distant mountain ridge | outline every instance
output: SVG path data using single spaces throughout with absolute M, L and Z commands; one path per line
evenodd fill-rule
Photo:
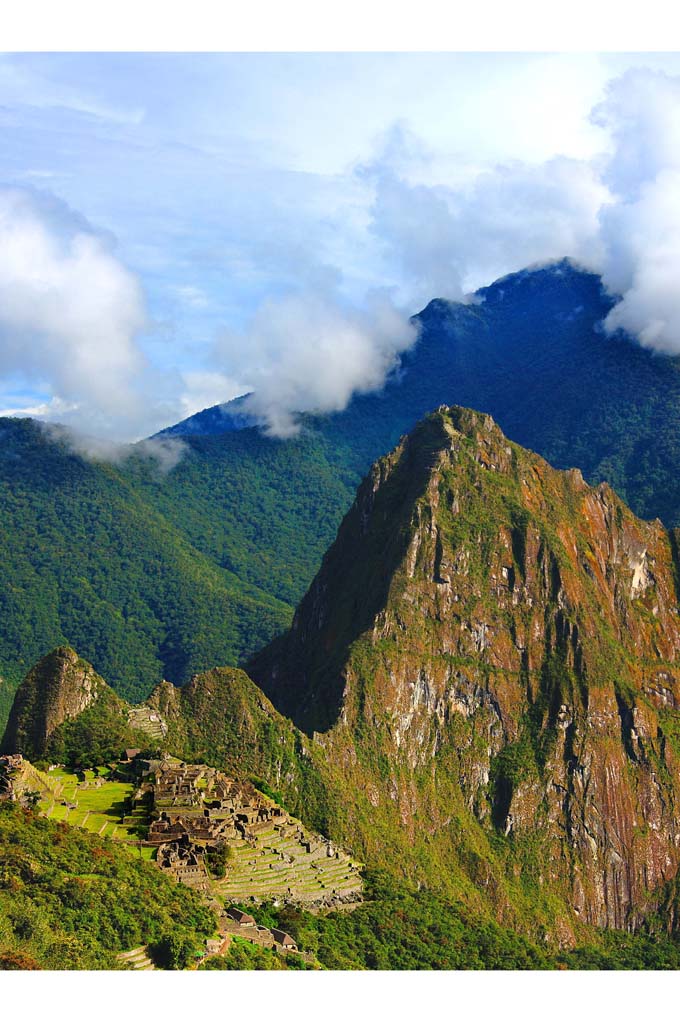
M 213 435 L 257 426 L 257 421 L 251 416 L 241 410 L 249 394 L 244 394 L 224 404 L 213 405 L 198 412 L 179 422 L 159 431 L 152 438 L 194 435 Z
M 386 378 L 384 390 L 353 397 L 346 410 L 326 415 L 301 414 L 302 426 L 321 431 L 340 427 L 345 418 L 368 417 L 371 410 L 387 401 L 392 416 L 406 432 L 425 414 L 444 401 L 444 396 L 457 386 L 461 388 L 461 405 L 478 407 L 484 399 L 499 403 L 502 398 L 501 386 L 513 383 L 505 378 L 510 367 L 526 369 L 533 359 L 535 336 L 516 335 L 518 315 L 530 331 L 574 324 L 576 335 L 584 335 L 589 345 L 594 345 L 594 335 L 604 338 L 600 325 L 616 301 L 604 292 L 598 275 L 580 269 L 567 258 L 545 266 L 510 274 L 479 290 L 468 304 L 435 298 L 411 320 L 421 329 L 416 343 L 400 356 L 397 366 Z M 256 426 L 257 422 L 247 412 L 247 393 L 230 401 L 207 408 L 161 431 L 158 435 L 191 436 L 218 435 Z M 643 362 L 650 353 L 629 342 Z M 559 341 L 572 340 L 573 330 L 567 337 L 560 332 Z M 545 361 L 535 366 L 538 372 L 547 370 Z M 393 404 L 398 399 L 406 405 L 400 411 Z M 616 356 L 609 367 L 614 368 Z
M 262 556 L 264 547 L 278 550 L 274 560 L 267 559 L 266 577 L 256 571 L 249 579 L 293 605 L 305 588 L 288 582 L 296 576 L 310 578 L 311 551 L 318 562 L 371 461 L 389 450 L 426 414 L 439 405 L 455 403 L 490 413 L 511 439 L 541 454 L 558 468 L 579 467 L 589 482 L 608 481 L 641 518 L 660 517 L 669 527 L 680 522 L 680 359 L 645 350 L 631 337 L 605 335 L 601 324 L 616 300 L 604 292 L 599 277 L 564 261 L 510 275 L 479 291 L 477 303 L 461 304 L 435 299 L 416 317 L 421 333 L 380 392 L 355 396 L 344 411 L 330 415 L 302 415 L 299 438 L 262 446 L 242 415 L 243 399 L 212 408 L 173 427 L 173 435 L 184 436 L 195 456 L 210 462 L 210 486 L 204 484 L 198 516 L 208 515 L 213 522 L 226 496 L 231 518 L 228 529 L 245 537 L 251 562 Z M 252 473 L 264 471 L 265 485 L 285 493 L 291 486 L 290 472 L 306 472 L 314 460 L 318 482 L 306 478 L 295 503 L 271 516 L 265 505 L 261 542 L 249 544 L 247 520 L 252 508 Z M 199 472 L 186 461 L 167 480 L 177 506 L 192 498 Z M 284 547 L 277 534 L 281 511 L 304 525 L 304 542 L 296 545 L 295 526 Z M 233 547 L 227 534 L 221 548 L 196 530 L 191 535 L 211 557 Z M 305 511 L 305 491 L 324 501 L 324 512 L 315 518 Z M 238 489 L 246 479 L 248 483 L 241 499 Z M 238 574 L 242 567 L 228 557 Z M 162 502 L 166 493 L 154 490 Z
M 300 419 L 304 432 L 353 449 L 364 468 L 381 452 L 385 452 L 424 415 L 440 404 L 454 402 L 492 414 L 512 439 L 537 451 L 559 467 L 579 466 L 592 481 L 609 480 L 643 517 L 660 516 L 669 524 L 680 523 L 680 483 L 664 474 L 678 460 L 676 438 L 680 421 L 680 359 L 644 349 L 632 337 L 606 335 L 601 325 L 616 301 L 604 292 L 599 277 L 566 261 L 513 273 L 478 291 L 475 302 L 464 304 L 435 299 L 413 320 L 421 327 L 418 341 L 401 358 L 380 392 L 353 397 L 345 411 L 327 415 L 303 415 Z M 246 396 L 201 412 L 171 427 L 172 435 L 216 436 L 254 426 L 252 420 L 242 412 Z

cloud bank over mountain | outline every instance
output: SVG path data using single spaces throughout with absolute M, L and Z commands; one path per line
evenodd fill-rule
M 468 291 L 510 271 L 565 255 L 602 274 L 607 289 L 623 298 L 608 318 L 606 328 L 628 330 L 648 346 L 671 353 L 680 353 L 680 292 L 675 284 L 680 271 L 680 78 L 648 70 L 631 70 L 608 84 L 605 99 L 593 109 L 590 120 L 604 130 L 604 150 L 588 161 L 558 156 L 541 164 L 513 163 L 484 170 L 468 185 L 460 188 L 414 183 L 392 169 L 391 161 L 378 159 L 364 171 L 375 186 L 371 228 L 393 264 L 399 264 L 420 302 L 435 294 L 460 301 Z M 411 138 L 401 144 L 413 152 L 417 143 Z M 392 161 L 396 160 L 394 144 L 390 145 Z
M 611 201 L 603 206 L 599 218 L 604 257 L 596 264 L 609 290 L 623 297 L 609 315 L 605 326 L 611 330 L 621 328 L 637 336 L 643 345 L 672 354 L 680 353 L 680 177 L 680 78 L 652 72 L 631 71 L 609 85 L 605 101 L 593 112 L 593 118 L 610 132 L 614 147 L 603 163 L 602 176 L 611 193 Z
M 414 104 L 392 74 L 400 64 L 374 57 L 397 90 L 404 116 L 395 120 L 388 102 L 362 110 L 354 93 L 353 106 L 360 119 L 346 137 L 331 132 L 322 115 L 333 109 L 337 126 L 348 113 L 343 60 L 299 61 L 302 79 L 286 79 L 293 58 L 274 58 L 289 91 L 280 117 L 299 117 L 287 152 L 285 131 L 264 117 L 269 149 L 245 121 L 238 139 L 220 137 L 216 120 L 191 116 L 216 83 L 214 57 L 200 63 L 205 81 L 188 74 L 187 58 L 175 58 L 180 80 L 169 86 L 163 57 L 148 63 L 150 86 L 140 84 L 139 97 L 96 92 L 97 59 L 88 56 L 87 96 L 76 88 L 78 58 L 71 58 L 60 92 L 67 114 L 44 99 L 44 78 L 31 78 L 26 66 L 0 59 L 0 88 L 15 115 L 12 139 L 41 138 L 46 117 L 69 116 L 70 139 L 80 138 L 89 175 L 74 187 L 75 170 L 57 144 L 54 154 L 17 143 L 16 166 L 0 168 L 9 183 L 0 188 L 0 377 L 4 406 L 68 424 L 107 441 L 139 438 L 209 403 L 252 390 L 248 408 L 273 436 L 293 435 L 297 413 L 341 410 L 353 394 L 378 389 L 400 353 L 416 340 L 409 318 L 434 296 L 459 300 L 508 272 L 566 256 L 602 274 L 605 287 L 622 298 L 604 323 L 607 331 L 626 330 L 652 349 L 680 354 L 680 78 L 654 67 L 630 68 L 608 80 L 591 58 L 477 58 L 413 57 L 410 65 L 424 89 L 426 65 L 437 72 L 443 89 Z M 223 83 L 232 86 L 236 70 L 249 83 L 252 114 L 269 109 L 245 58 L 238 57 Z M 543 81 L 564 129 L 544 117 L 534 94 Z M 99 203 L 105 188 L 128 196 L 129 213 Z M 356 91 L 368 88 L 367 63 L 351 58 Z M 301 80 L 324 84 L 317 102 L 301 91 Z M 108 178 L 111 153 L 119 157 L 120 182 Z M 168 140 L 171 126 L 185 131 L 187 145 Z M 460 108 L 473 115 L 464 140 Z M 310 144 L 311 128 L 324 140 L 324 152 Z M 169 113 L 156 97 L 169 96 Z M 446 102 L 457 88 L 458 106 Z M 195 88 L 179 93 L 182 79 Z
M 396 307 L 386 291 L 374 291 L 367 293 L 360 309 L 344 303 L 336 288 L 330 286 L 322 290 L 294 294 L 263 303 L 244 333 L 223 332 L 218 341 L 216 355 L 217 361 L 238 362 L 253 391 L 246 400 L 244 410 L 263 421 L 268 433 L 285 439 L 298 431 L 295 416 L 298 412 L 324 413 L 343 410 L 354 393 L 364 393 L 381 387 L 388 372 L 395 364 L 397 355 L 416 340 L 416 331 L 405 312 Z
M 144 327 L 146 318 L 141 282 L 116 258 L 110 238 L 95 231 L 85 219 L 46 191 L 3 186 L 0 190 L 0 374 L 23 376 L 38 383 L 46 381 L 61 412 L 75 410 L 94 421 L 136 413 L 135 404 L 143 398 L 134 392 L 134 379 L 143 369 L 143 358 L 134 340 Z
M 495 167 L 482 173 L 468 186 L 458 190 L 409 182 L 379 161 L 366 170 L 367 179 L 375 185 L 371 228 L 391 264 L 399 266 L 403 289 L 415 309 L 435 296 L 462 301 L 472 290 L 514 270 L 566 254 L 582 263 L 601 262 L 602 253 L 599 238 L 599 212 L 609 195 L 591 164 L 559 156 L 539 166 L 520 164 Z
M 667 353 L 680 354 L 680 116 L 680 78 L 654 71 L 632 70 L 608 84 L 605 99 L 592 110 L 591 120 L 606 131 L 608 147 L 590 161 L 558 156 L 538 165 L 518 162 L 485 169 L 463 188 L 417 181 L 422 165 L 417 137 L 400 128 L 390 133 L 383 155 L 356 171 L 372 192 L 369 231 L 378 241 L 387 264 L 387 278 L 400 281 L 394 289 L 400 307 L 417 311 L 434 296 L 464 301 L 473 289 L 514 270 L 565 256 L 601 274 L 608 291 L 622 298 L 603 324 L 608 331 L 623 330 L 637 336 L 642 344 Z M 363 314 L 361 328 L 351 327 L 325 305 L 322 315 L 314 295 L 302 295 L 262 306 L 241 346 L 221 344 L 226 363 L 233 364 L 240 350 L 249 387 L 256 391 L 251 403 L 266 420 L 273 435 L 289 435 L 294 410 L 337 410 L 345 406 L 352 393 L 378 388 L 397 354 L 415 338 L 395 318 L 395 310 L 377 320 Z M 408 179 L 411 166 L 417 179 Z

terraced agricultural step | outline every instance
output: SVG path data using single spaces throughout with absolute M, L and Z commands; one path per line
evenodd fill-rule
M 128 722 L 133 728 L 137 729 L 158 741 L 162 741 L 167 734 L 167 726 L 157 713 L 145 707 L 131 709 L 128 714 Z

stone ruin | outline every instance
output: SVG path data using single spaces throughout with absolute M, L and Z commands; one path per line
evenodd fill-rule
M 204 861 L 205 847 L 199 844 L 193 844 L 186 834 L 174 841 L 162 844 L 158 850 L 156 862 L 160 869 L 170 874 L 179 882 L 205 891 L 208 887 L 208 877 Z
M 85 780 L 77 784 L 76 789 L 80 790 L 99 789 L 104 786 L 106 780 L 100 776 L 90 780 Z
M 359 902 L 362 898 L 360 869 L 352 862 L 348 853 L 323 836 L 309 832 L 280 806 L 264 795 L 250 782 L 231 778 L 210 766 L 180 762 L 165 755 L 157 760 L 137 762 L 139 781 L 136 798 L 151 796 L 151 819 L 146 844 L 157 848 L 157 862 L 159 867 L 180 881 L 210 889 L 210 877 L 205 861 L 205 849 L 223 844 L 234 851 L 225 879 L 218 880 L 231 895 L 245 894 L 252 899 L 269 892 L 291 902 L 303 901 L 310 906 L 333 906 L 342 903 Z M 300 875 L 306 876 L 303 890 Z M 344 877 L 334 881 L 341 871 Z
M 0 801 L 13 801 L 17 799 L 17 793 L 15 787 L 15 783 L 17 776 L 21 773 L 23 766 L 23 756 L 19 754 L 0 755 Z
M 174 841 L 183 836 L 205 843 L 215 843 L 221 840 L 251 840 L 272 825 L 283 825 L 290 819 L 283 809 L 265 799 L 251 783 L 230 779 L 211 767 L 199 765 L 174 764 L 167 761 L 151 762 L 147 773 L 143 774 L 140 790 L 149 791 L 153 794 L 153 810 L 158 816 L 150 825 L 147 841 L 154 846 Z

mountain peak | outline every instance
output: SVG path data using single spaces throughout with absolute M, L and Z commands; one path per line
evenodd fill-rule
M 277 707 L 320 741 L 331 758 L 363 763 L 374 809 L 387 797 L 401 805 L 402 822 L 416 839 L 416 818 L 431 818 L 434 833 L 457 796 L 485 830 L 544 841 L 543 881 L 558 883 L 578 914 L 589 922 L 623 928 L 680 862 L 680 831 L 670 805 L 679 795 L 673 721 L 666 716 L 680 701 L 680 631 L 675 540 L 658 521 L 639 521 L 608 486 L 588 487 L 578 470 L 556 471 L 541 457 L 509 441 L 490 416 L 459 407 L 439 407 L 372 468 L 295 617 L 292 629 L 252 662 L 252 672 Z M 450 789 L 446 806 L 428 786 L 436 772 L 437 786 Z M 419 790 L 430 789 L 427 807 Z
M 476 291 L 475 298 L 490 305 L 505 302 L 513 302 L 531 300 L 537 297 L 550 301 L 572 300 L 574 296 L 582 295 L 589 298 L 602 297 L 603 289 L 600 276 L 568 258 L 563 258 L 555 261 L 533 265 L 507 275 Z
M 29 672 L 17 691 L 2 742 L 3 750 L 10 753 L 22 753 L 31 758 L 38 758 L 43 754 L 54 731 L 65 722 L 78 716 L 99 699 L 105 690 L 112 698 L 116 697 L 88 661 L 81 659 L 70 646 L 59 646 L 45 655 Z

